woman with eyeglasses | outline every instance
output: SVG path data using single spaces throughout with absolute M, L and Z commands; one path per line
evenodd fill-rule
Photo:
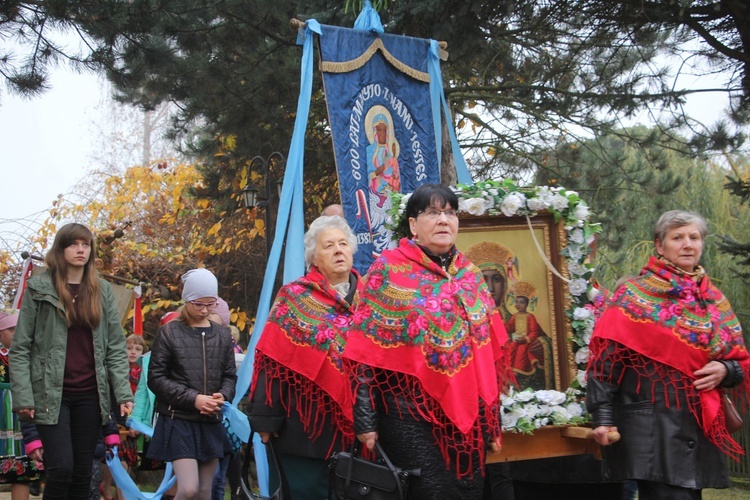
M 70 223 L 60 228 L 45 259 L 47 270 L 29 279 L 21 307 L 10 354 L 13 408 L 22 422 L 34 422 L 42 445 L 29 453 L 32 458 L 43 461 L 46 469 L 44 499 L 89 499 L 93 457 L 103 426 L 116 431 L 105 438 L 105 444 L 117 444 L 120 440 L 110 416 L 110 393 L 116 399 L 121 415 L 133 407 L 133 398 L 128 379 L 129 368 L 124 335 L 113 291 L 110 284 L 99 277 L 95 267 L 96 249 L 93 233 L 82 224 Z
M 218 284 L 214 275 L 205 268 L 197 268 L 182 275 L 183 286 L 182 297 L 185 303 L 178 319 L 160 327 L 153 342 L 148 374 L 148 386 L 155 395 L 157 418 L 151 443 L 147 455 L 150 459 L 172 462 L 178 486 L 176 499 L 206 499 L 211 497 L 211 488 L 218 461 L 224 454 L 224 430 L 221 411 L 223 403 L 234 398 L 236 379 L 234 355 L 230 330 L 226 327 L 209 320 L 209 315 L 218 305 Z
M 485 451 L 500 445 L 500 391 L 510 380 L 510 371 L 504 351 L 507 335 L 481 271 L 455 248 L 458 226 L 458 198 L 449 188 L 429 183 L 416 189 L 406 204 L 405 219 L 400 226 L 410 236 L 401 239 L 397 249 L 385 251 L 370 267 L 356 309 L 344 356 L 353 362 L 351 369 L 355 387 L 354 430 L 359 440 L 372 450 L 377 440 L 393 463 L 405 469 L 421 469 L 421 476 L 410 479 L 408 497 L 422 499 L 474 499 L 482 497 Z

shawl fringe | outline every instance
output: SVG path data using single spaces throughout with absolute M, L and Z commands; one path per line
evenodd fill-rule
M 499 396 L 495 401 L 487 402 L 480 399 L 479 413 L 474 426 L 466 433 L 461 432 L 445 413 L 438 401 L 428 395 L 417 377 L 398 372 L 385 371 L 371 366 L 376 380 L 387 380 L 388 382 L 370 385 L 369 392 L 371 403 L 375 407 L 388 408 L 385 395 L 390 393 L 395 399 L 407 402 L 406 407 L 412 418 L 426 421 L 433 426 L 433 435 L 448 468 L 454 467 L 458 478 L 469 477 L 477 467 L 484 467 L 486 448 L 492 439 L 501 437 L 496 430 L 500 428 L 500 405 Z M 399 406 L 399 417 L 403 416 Z
M 254 369 L 256 373 L 255 379 L 260 371 L 265 371 L 265 387 L 266 399 L 265 404 L 272 406 L 272 386 L 274 381 L 280 381 L 280 402 L 288 418 L 291 416 L 293 406 L 305 430 L 311 440 L 316 440 L 326 430 L 332 430 L 334 434 L 327 457 L 336 449 L 347 449 L 352 445 L 354 438 L 352 422 L 334 399 L 315 382 L 283 365 L 270 357 L 258 352 L 256 356 Z
M 704 408 L 710 398 L 720 394 L 718 389 L 700 392 L 693 387 L 694 379 L 671 367 L 647 357 L 615 341 L 594 337 L 589 347 L 592 362 L 590 373 L 603 373 L 603 366 L 621 365 L 623 368 L 618 379 L 614 381 L 611 377 L 602 377 L 603 382 L 620 385 L 627 370 L 634 372 L 638 378 L 636 392 L 641 393 L 642 382 L 651 387 L 651 402 L 656 403 L 656 389 L 660 388 L 666 396 L 670 393 L 684 395 L 689 410 L 708 440 L 732 459 L 739 462 L 741 456 L 745 454 L 740 444 L 732 438 L 727 430 L 723 406 L 719 404 L 716 416 L 708 421 L 704 416 Z M 747 377 L 740 386 L 739 393 L 747 394 Z M 665 407 L 670 408 L 670 398 L 665 396 Z M 678 396 L 675 400 L 676 409 L 680 409 L 680 399 Z

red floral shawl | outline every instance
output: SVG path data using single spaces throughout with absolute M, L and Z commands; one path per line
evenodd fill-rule
M 272 381 L 279 379 L 295 391 L 297 412 L 304 427 L 312 440 L 319 436 L 328 417 L 336 425 L 334 442 L 340 438 L 345 446 L 353 440 L 352 419 L 352 391 L 342 367 L 341 353 L 343 352 L 353 314 L 353 308 L 342 298 L 314 266 L 305 276 L 282 287 L 279 292 L 269 315 L 261 337 L 256 348 L 252 395 L 259 372 L 265 371 L 266 393 L 270 399 Z M 282 392 L 282 404 L 287 412 L 291 411 L 290 394 Z M 357 288 L 361 290 L 362 282 L 356 271 L 352 270 L 357 278 Z
M 432 260 L 411 240 L 402 239 L 397 249 L 386 251 L 370 267 L 356 309 L 353 329 L 349 336 L 344 357 L 378 369 L 398 373 L 399 387 L 378 387 L 383 392 L 389 391 L 412 402 L 420 417 L 433 424 L 434 434 L 448 465 L 453 455 L 461 465 L 458 476 L 470 473 L 472 465 L 470 455 L 477 451 L 483 463 L 485 446 L 483 434 L 498 439 L 501 431 L 498 415 L 501 384 L 506 385 L 512 377 L 504 351 L 507 335 L 479 269 L 458 252 L 447 272 Z
M 741 327 L 728 301 L 705 275 L 697 282 L 665 261 L 652 257 L 638 278 L 629 281 L 614 294 L 608 307 L 597 322 L 590 346 L 590 368 L 602 362 L 622 363 L 625 369 L 633 369 L 641 376 L 646 376 L 649 371 L 659 374 L 658 384 L 673 385 L 675 390 L 684 394 L 690 410 L 708 439 L 731 457 L 743 453 L 742 448 L 729 435 L 726 429 L 719 389 L 698 392 L 693 388 L 694 372 L 713 360 L 735 360 L 739 362 L 745 375 L 743 382 L 730 392 L 740 407 L 746 407 L 748 391 L 750 387 L 750 359 L 743 340 Z M 677 378 L 666 375 L 666 370 L 676 370 L 680 374 Z M 598 373 L 595 368 L 589 373 Z

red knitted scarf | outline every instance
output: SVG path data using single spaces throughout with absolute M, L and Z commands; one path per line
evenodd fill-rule
M 353 328 L 348 340 L 345 358 L 373 367 L 377 378 L 396 382 L 384 387 L 376 387 L 383 398 L 386 392 L 412 403 L 417 417 L 432 424 L 434 436 L 448 467 L 454 459 L 457 476 L 462 477 L 484 463 L 485 438 L 500 438 L 499 393 L 512 377 L 504 351 L 507 335 L 479 269 L 458 252 L 447 272 L 433 261 L 411 240 L 402 239 L 397 249 L 384 252 L 370 267 L 356 310 Z M 391 377 L 377 377 L 378 369 L 391 373 Z M 480 464 L 471 463 L 478 455 Z
M 739 444 L 731 438 L 726 429 L 719 389 L 698 392 L 694 388 L 694 372 L 713 360 L 735 360 L 739 362 L 745 375 L 743 382 L 730 391 L 738 407 L 747 408 L 750 383 L 750 357 L 745 347 L 740 324 L 729 303 L 706 275 L 696 281 L 666 262 L 652 257 L 638 278 L 629 281 L 615 293 L 609 306 L 598 321 L 590 345 L 590 365 L 594 374 L 602 364 L 622 364 L 623 368 L 633 370 L 641 377 L 650 379 L 653 385 L 662 384 L 665 391 L 671 389 L 685 396 L 689 409 L 709 440 L 727 454 L 736 459 L 743 451 Z
M 258 343 L 254 363 L 254 382 L 259 372 L 265 371 L 267 404 L 271 403 L 271 385 L 276 379 L 282 382 L 281 402 L 289 415 L 292 406 L 290 402 L 294 399 L 299 418 L 311 439 L 317 438 L 324 429 L 326 421 L 330 419 L 335 425 L 332 447 L 338 443 L 342 449 L 349 446 L 353 440 L 352 419 L 352 391 L 342 367 L 341 355 L 344 349 L 353 313 L 352 307 L 342 299 L 317 269 L 313 267 L 305 276 L 282 287 L 270 312 L 261 337 Z M 361 289 L 361 280 L 357 279 L 357 287 Z M 256 387 L 253 382 L 251 397 Z

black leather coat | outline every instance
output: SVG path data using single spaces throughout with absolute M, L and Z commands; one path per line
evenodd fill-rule
M 673 390 L 665 390 L 665 383 L 652 384 L 648 378 L 640 377 L 632 370 L 625 370 L 618 386 L 601 380 L 619 380 L 623 368 L 616 366 L 607 366 L 602 369 L 611 372 L 611 376 L 597 377 L 589 373 L 586 400 L 587 407 L 593 418 L 593 426 L 617 426 L 622 440 L 603 448 L 605 475 L 613 480 L 639 479 L 694 489 L 730 487 L 725 454 L 707 439 L 688 407 L 684 395 L 677 396 Z M 725 387 L 733 387 L 743 380 L 743 372 L 736 361 L 720 361 L 727 367 L 728 373 L 721 385 Z M 675 370 L 674 377 L 679 377 Z
M 420 470 L 420 476 L 410 478 L 408 494 L 408 498 L 421 500 L 468 499 L 482 498 L 483 486 L 483 478 L 478 452 L 472 458 L 472 469 L 469 476 L 457 480 L 455 458 L 449 467 L 445 461 L 433 434 L 433 425 L 426 421 L 415 417 L 417 411 L 410 400 L 396 397 L 390 392 L 381 393 L 377 388 L 392 385 L 394 381 L 377 380 L 371 368 L 365 365 L 358 365 L 356 374 L 358 381 L 353 409 L 355 434 L 378 432 L 378 440 L 391 461 L 395 465 L 408 470 Z
M 196 397 L 200 394 L 222 393 L 225 401 L 233 401 L 237 376 L 231 333 L 227 327 L 211 322 L 211 328 L 192 328 L 179 321 L 173 321 L 160 328 L 153 343 L 148 375 L 148 386 L 156 397 L 156 412 L 178 418 L 198 422 L 221 422 L 221 414 L 212 416 L 202 415 L 195 407 Z

